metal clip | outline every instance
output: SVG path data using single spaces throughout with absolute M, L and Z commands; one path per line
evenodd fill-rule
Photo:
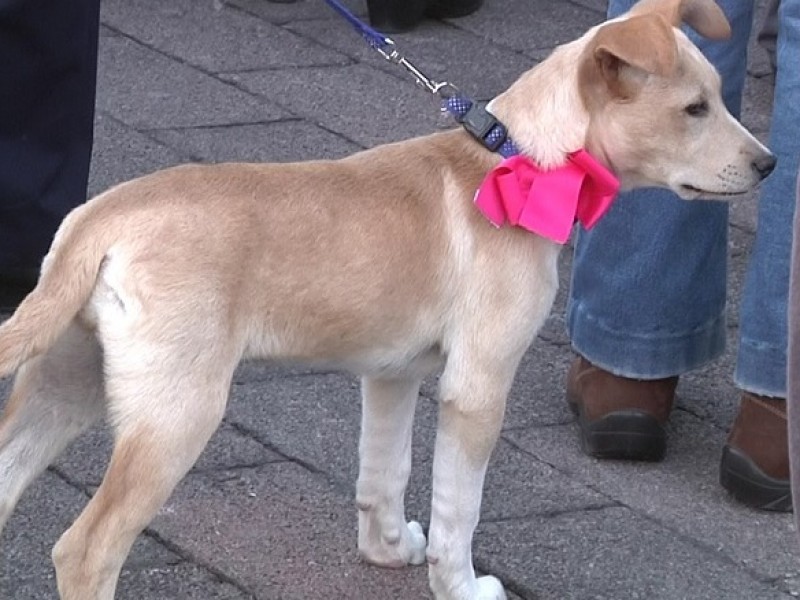
M 429 92 L 445 100 L 458 92 L 457 88 L 448 82 L 438 82 L 428 77 L 397 51 L 395 42 L 389 38 L 385 38 L 385 45 L 382 47 L 374 46 L 377 51 L 387 60 L 402 67 L 413 76 L 417 85 Z M 387 52 L 385 48 L 391 48 Z

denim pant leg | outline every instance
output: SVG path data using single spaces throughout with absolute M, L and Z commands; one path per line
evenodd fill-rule
M 787 304 L 789 280 L 789 269 L 794 209 L 795 180 L 800 159 L 800 52 L 800 0 L 782 0 L 779 11 L 779 31 L 777 51 L 777 68 L 773 115 L 769 146 L 779 159 L 776 169 L 762 187 L 758 211 L 758 226 L 743 293 L 740 320 L 740 337 L 735 382 L 741 389 L 770 396 L 786 397 Z
M 577 236 L 567 318 L 568 330 L 575 350 L 597 365 L 618 375 L 646 379 L 672 376 L 698 367 L 720 355 L 724 351 L 727 253 L 727 205 L 720 202 L 704 201 L 684 202 L 670 191 L 650 188 L 620 195 L 607 215 L 590 232 L 582 231 Z M 738 116 L 746 71 L 746 51 L 753 18 L 753 3 L 740 0 L 722 0 L 720 4 L 731 22 L 734 37 L 726 42 L 713 42 L 694 36 L 694 40 L 719 70 L 723 78 L 723 95 L 730 111 Z M 627 10 L 634 1 L 612 0 L 608 9 L 611 17 Z
M 787 412 L 789 435 L 789 448 L 791 479 L 792 490 L 800 490 L 800 211 L 795 210 L 794 218 L 792 256 L 790 266 L 790 286 L 788 308 L 788 327 Z M 793 493 L 793 508 L 796 532 L 800 533 L 800 493 Z M 797 178 L 796 200 L 795 207 L 800 203 L 800 171 Z

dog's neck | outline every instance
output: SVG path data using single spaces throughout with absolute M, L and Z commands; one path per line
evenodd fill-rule
M 584 147 L 589 121 L 589 115 L 580 97 L 575 65 L 579 59 L 581 47 L 574 43 L 560 47 L 548 59 L 526 73 L 505 92 L 495 98 L 490 105 L 491 112 L 508 128 L 509 134 L 521 152 L 545 168 L 550 168 L 563 164 L 567 154 Z M 535 95 L 529 92 L 536 89 Z

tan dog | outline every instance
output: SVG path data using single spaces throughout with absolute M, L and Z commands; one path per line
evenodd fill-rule
M 517 228 L 495 228 L 472 206 L 474 191 L 499 159 L 460 129 L 373 149 L 339 161 L 280 165 L 233 164 L 176 167 L 120 185 L 75 210 L 64 222 L 44 263 L 39 285 L 0 329 L 0 375 L 20 367 L 0 428 L 0 527 L 25 488 L 73 438 L 106 413 L 115 429 L 115 448 L 102 486 L 53 550 L 59 593 L 67 600 L 111 599 L 130 546 L 198 456 L 223 417 L 234 367 L 244 358 L 290 359 L 343 367 L 363 376 L 363 426 L 357 494 L 360 554 L 370 562 L 393 567 L 429 561 L 430 585 L 437 599 L 496 599 L 505 597 L 501 583 L 491 576 L 476 579 L 471 562 L 471 537 L 477 523 L 485 469 L 501 427 L 506 397 L 519 361 L 549 312 L 556 292 L 558 245 Z M 722 38 L 730 33 L 726 19 L 712 0 L 645 0 L 624 18 L 602 25 L 559 49 L 490 104 L 523 152 L 547 167 L 563 163 L 566 154 L 584 146 L 618 175 L 624 186 L 667 186 L 685 198 L 745 193 L 774 165 L 773 157 L 724 110 L 717 73 L 677 27 L 683 19 L 707 37 Z M 421 378 L 442 366 L 440 417 L 433 470 L 433 502 L 428 543 L 417 523 L 406 523 L 403 498 L 410 467 L 411 424 Z

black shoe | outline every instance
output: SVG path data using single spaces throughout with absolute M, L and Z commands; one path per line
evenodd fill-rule
M 12 313 L 23 299 L 25 298 L 36 285 L 38 278 L 38 270 L 34 269 L 23 269 L 6 272 L 0 272 L 0 312 L 5 313 Z
M 423 19 L 427 4 L 427 0 L 367 0 L 370 24 L 381 32 L 390 33 L 396 33 L 411 30 Z
M 483 5 L 483 0 L 367 0 L 368 13 L 371 25 L 382 32 L 393 33 L 407 31 L 413 28 L 426 16 L 433 18 L 456 18 L 468 15 L 479 9 Z
M 428 0 L 428 6 L 426 11 L 426 15 L 432 18 L 444 19 L 445 18 L 457 18 L 469 15 L 478 10 L 483 5 L 483 0 Z

